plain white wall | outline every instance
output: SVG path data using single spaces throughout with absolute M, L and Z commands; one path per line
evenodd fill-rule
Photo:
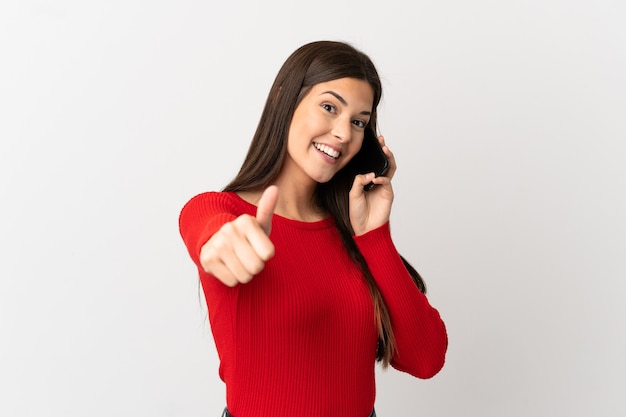
M 217 374 L 218 361 L 198 290 L 197 277 L 177 232 L 179 208 L 194 194 L 224 186 L 241 164 L 271 82 L 283 60 L 299 45 L 317 39 L 348 40 L 372 56 L 383 78 L 385 94 L 381 110 L 381 128 L 399 163 L 392 225 L 395 243 L 427 279 L 431 302 L 438 307 L 448 326 L 450 345 L 446 368 L 432 380 L 420 381 L 395 371 L 379 372 L 377 408 L 380 416 L 625 416 L 626 288 L 626 144 L 626 9 L 622 1 L 358 1 L 301 3 L 293 1 L 29 1 L 13 0 L 0 5 L 0 416 L 218 416 L 224 406 L 224 388 Z

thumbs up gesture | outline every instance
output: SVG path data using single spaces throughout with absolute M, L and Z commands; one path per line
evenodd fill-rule
M 241 283 L 247 283 L 257 274 L 262 271 L 267 261 L 273 257 L 275 248 L 269 237 L 271 230 L 271 224 L 278 197 L 278 190 L 276 186 L 270 186 L 263 193 L 258 203 L 256 216 L 244 214 L 232 221 L 223 225 L 202 247 L 200 253 L 200 262 L 203 269 L 228 286 L 234 286 Z

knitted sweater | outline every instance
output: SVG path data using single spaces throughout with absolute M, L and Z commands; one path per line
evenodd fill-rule
M 208 307 L 209 319 L 220 361 L 220 377 L 226 384 L 228 410 L 236 417 L 286 416 L 313 417 L 336 415 L 351 417 L 367 417 L 373 408 L 375 397 L 375 365 L 377 334 L 372 299 L 361 272 L 349 258 L 332 218 L 314 222 L 302 222 L 274 215 L 270 237 L 275 247 L 275 256 L 266 263 L 263 271 L 246 284 L 229 287 L 203 271 L 199 264 L 200 248 L 221 226 L 243 214 L 256 215 L 256 207 L 233 193 L 210 192 L 193 197 L 182 209 L 179 221 L 181 235 L 198 270 Z M 393 367 L 420 378 L 431 378 L 443 367 L 447 345 L 447 333 L 439 314 L 417 288 L 404 266 L 392 241 L 388 223 L 354 239 L 366 260 L 389 310 L 398 349 L 391 362 Z

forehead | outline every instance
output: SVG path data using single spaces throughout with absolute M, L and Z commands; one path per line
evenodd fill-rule
M 314 85 L 311 90 L 309 96 L 312 97 L 322 96 L 330 92 L 335 93 L 342 97 L 348 106 L 365 106 L 368 110 L 372 107 L 374 95 L 373 89 L 367 81 L 354 78 L 341 78 Z

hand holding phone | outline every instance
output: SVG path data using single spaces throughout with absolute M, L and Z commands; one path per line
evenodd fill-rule
M 389 161 L 384 153 L 376 135 L 369 125 L 365 130 L 364 137 L 361 149 L 354 158 L 353 162 L 355 174 L 365 174 L 373 172 L 376 177 L 384 175 L 389 168 Z M 375 184 L 372 182 L 364 186 L 364 190 L 367 191 L 371 190 Z

